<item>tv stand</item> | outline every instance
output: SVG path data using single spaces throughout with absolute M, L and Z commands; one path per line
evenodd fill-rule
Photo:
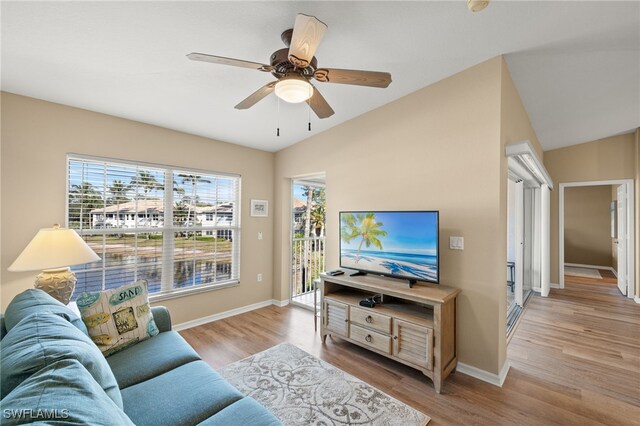
M 371 275 L 360 276 L 331 276 L 321 273 L 321 337 L 324 345 L 328 335 L 335 336 L 417 369 L 432 380 L 436 392 L 440 393 L 443 381 L 457 367 L 456 328 L 456 302 L 460 289 L 439 285 L 419 283 L 409 290 L 403 282 L 396 279 Z M 371 308 L 359 306 L 359 301 L 374 295 L 381 295 L 382 302 Z
M 363 276 L 367 275 L 367 273 L 362 271 L 357 271 L 350 274 L 349 275 L 350 277 Z

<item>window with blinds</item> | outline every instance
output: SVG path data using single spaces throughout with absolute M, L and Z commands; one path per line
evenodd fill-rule
M 117 287 L 141 279 L 147 280 L 150 293 L 159 298 L 239 283 L 240 214 L 239 210 L 240 176 L 146 164 L 137 164 L 124 161 L 69 155 L 67 161 L 67 226 L 75 230 L 102 259 L 98 262 L 72 267 L 78 279 L 73 299 L 83 291 L 98 291 Z

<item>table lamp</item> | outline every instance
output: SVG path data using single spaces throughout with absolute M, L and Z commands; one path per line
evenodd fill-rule
M 41 289 L 64 304 L 68 304 L 76 284 L 76 275 L 68 268 L 70 266 L 88 263 L 100 260 L 100 258 L 73 229 L 61 228 L 57 224 L 50 228 L 41 229 L 8 269 L 13 272 L 44 270 L 36 277 L 35 288 Z

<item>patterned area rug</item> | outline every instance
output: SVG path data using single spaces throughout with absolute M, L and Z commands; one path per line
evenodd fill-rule
M 603 279 L 601 275 L 597 269 L 586 268 L 580 267 L 565 266 L 564 273 L 568 275 L 581 277 L 599 279 Z
M 423 426 L 429 422 L 430 418 L 362 381 L 290 344 L 284 343 L 227 366 L 220 372 L 229 382 L 246 395 L 250 395 L 268 409 L 286 425 L 348 425 Z

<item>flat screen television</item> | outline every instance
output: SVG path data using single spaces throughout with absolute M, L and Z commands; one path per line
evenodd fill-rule
M 340 268 L 355 269 L 360 274 L 370 273 L 409 280 L 410 287 L 417 281 L 439 283 L 439 211 L 345 211 L 340 213 Z

